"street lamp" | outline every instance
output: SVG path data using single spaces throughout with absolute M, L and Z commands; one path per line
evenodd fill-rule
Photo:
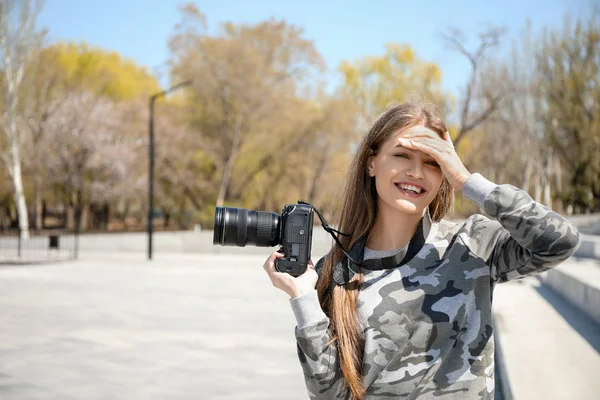
M 149 190 L 148 213 L 147 231 L 148 233 L 148 259 L 151 260 L 152 258 L 153 243 L 152 239 L 153 231 L 153 220 L 154 198 L 154 120 L 154 104 L 157 99 L 185 86 L 189 86 L 192 82 L 191 80 L 187 80 L 176 85 L 164 91 L 151 95 L 149 101 L 149 173 L 148 178 Z

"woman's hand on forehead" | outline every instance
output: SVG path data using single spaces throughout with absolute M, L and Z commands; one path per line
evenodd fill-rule
M 447 130 L 443 138 L 436 132 L 423 126 L 415 126 L 406 131 L 403 135 L 398 136 L 397 141 L 400 145 L 406 148 L 423 152 L 434 158 L 441 168 L 445 176 L 451 185 L 457 190 L 461 190 L 470 175 L 469 171 L 465 167 L 455 150 L 454 145 Z
M 441 138 L 439 134 L 431 129 L 428 128 L 423 125 L 418 125 L 412 127 L 405 131 L 400 135 L 398 136 L 398 140 L 403 139 L 409 139 L 419 137 L 430 137 L 434 138 L 441 139 L 448 141 L 450 140 L 449 133 L 446 131 L 443 138 Z

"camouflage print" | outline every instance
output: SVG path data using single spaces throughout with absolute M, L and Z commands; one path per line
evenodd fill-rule
M 528 276 L 547 270 L 568 258 L 579 246 L 580 238 L 576 228 L 561 216 L 531 199 L 527 193 L 510 185 L 498 185 L 485 197 L 484 210 L 489 217 L 474 215 L 463 223 L 457 224 L 445 220 L 432 224 L 425 244 L 414 258 L 400 267 L 380 270 L 363 270 L 365 283 L 359 295 L 358 312 L 364 324 L 363 337 L 365 342 L 363 376 L 368 399 L 494 399 L 494 333 L 492 327 L 492 297 L 495 284 Z M 321 316 L 306 326 L 296 327 L 298 353 L 311 399 L 351 399 L 341 376 L 335 344 L 327 345 L 330 339 L 329 320 L 320 309 Z M 315 297 L 298 300 L 302 307 L 320 307 Z M 318 264 L 318 271 L 322 265 L 322 258 Z

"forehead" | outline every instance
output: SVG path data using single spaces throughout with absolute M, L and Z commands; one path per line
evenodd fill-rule
M 394 133 L 390 139 L 382 147 L 395 147 L 398 143 L 398 139 L 404 136 L 409 133 L 425 133 L 432 134 L 439 137 L 438 133 L 422 125 L 417 125 L 407 128 L 401 129 Z

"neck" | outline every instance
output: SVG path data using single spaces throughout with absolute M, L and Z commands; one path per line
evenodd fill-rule
M 407 246 L 415 233 L 423 216 L 423 215 L 402 213 L 388 208 L 384 206 L 379 208 L 375 222 L 369 233 L 366 244 L 367 247 L 373 250 L 394 250 Z

